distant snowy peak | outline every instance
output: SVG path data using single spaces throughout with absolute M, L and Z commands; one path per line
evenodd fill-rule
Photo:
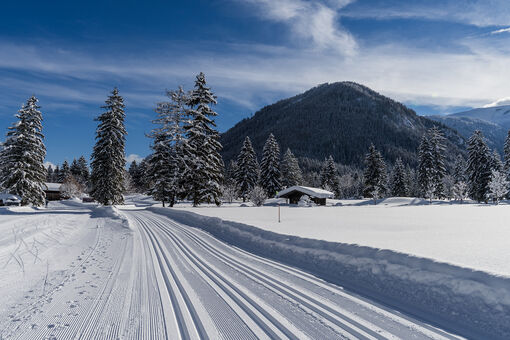
M 497 124 L 505 128 L 510 128 L 510 105 L 503 106 L 491 107 L 483 108 L 479 108 L 463 112 L 455 113 L 447 116 L 452 117 L 464 117 L 478 119 Z

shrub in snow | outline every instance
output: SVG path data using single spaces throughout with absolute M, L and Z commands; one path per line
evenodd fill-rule
M 64 181 L 60 188 L 61 193 L 61 197 L 65 199 L 80 198 L 82 197 L 85 190 L 85 186 L 76 180 L 74 176 L 72 175 L 68 175 Z
M 506 196 L 508 192 L 509 183 L 506 178 L 507 176 L 502 172 L 493 169 L 492 173 L 491 180 L 489 184 L 489 196 L 497 205 L 500 200 Z
M 266 190 L 258 185 L 253 188 L 253 189 L 250 193 L 249 198 L 251 202 L 257 206 L 262 206 L 267 197 Z
M 298 206 L 301 207 L 309 207 L 314 205 L 314 203 L 310 198 L 308 195 L 303 195 L 298 202 Z
M 231 203 L 238 197 L 238 193 L 237 186 L 233 183 L 228 183 L 222 186 L 222 199 L 227 202 Z
M 462 204 L 463 200 L 467 197 L 467 185 L 465 182 L 461 181 L 454 184 L 453 189 L 453 195 L 454 199 L 460 201 Z

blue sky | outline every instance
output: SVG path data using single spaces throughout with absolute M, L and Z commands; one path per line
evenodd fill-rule
M 130 160 L 149 154 L 149 141 L 144 134 L 150 131 L 155 103 L 164 99 L 165 89 L 175 89 L 179 84 L 191 89 L 196 74 L 203 71 L 218 100 L 218 128 L 223 131 L 266 105 L 321 83 L 348 80 L 357 81 L 406 104 L 423 114 L 453 112 L 473 107 L 510 103 L 510 7 L 505 0 L 297 0 L 141 1 L 126 0 L 122 1 L 31 1 L 3 3 L 0 19 L 0 133 L 4 134 L 22 103 L 32 94 L 38 95 L 44 116 L 44 128 L 48 153 L 47 160 L 55 164 L 82 155 L 89 157 L 94 141 L 96 123 L 93 119 L 102 112 L 100 107 L 113 87 L 118 87 L 126 102 L 127 154 Z

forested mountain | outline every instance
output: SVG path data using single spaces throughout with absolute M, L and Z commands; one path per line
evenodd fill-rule
M 223 155 L 226 163 L 237 157 L 245 137 L 249 136 L 259 157 L 264 143 L 271 132 L 275 136 L 282 150 L 290 148 L 296 157 L 323 160 L 331 154 L 335 161 L 347 165 L 362 166 L 365 155 L 371 143 L 382 152 L 383 156 L 389 163 L 394 163 L 399 156 L 405 164 L 416 165 L 418 159 L 416 154 L 420 139 L 427 129 L 437 125 L 447 137 L 447 158 L 452 159 L 454 155 L 464 151 L 465 139 L 454 130 L 439 123 L 418 115 L 411 109 L 364 86 L 351 82 L 338 82 L 330 84 L 322 84 L 296 96 L 278 102 L 263 108 L 251 117 L 241 121 L 222 135 Z
M 496 150 L 501 154 L 503 153 L 503 148 L 508 129 L 503 127 L 502 126 L 492 122 L 476 118 L 459 116 L 452 114 L 454 115 L 436 116 L 428 116 L 428 118 L 438 121 L 451 128 L 456 130 L 462 136 L 467 139 L 473 134 L 475 130 L 480 130 L 486 139 L 489 147 Z
M 451 117 L 465 117 L 474 119 L 478 119 L 493 123 L 499 125 L 504 128 L 509 129 L 510 127 L 510 105 L 503 106 L 492 107 L 482 108 L 478 108 L 467 111 L 455 113 L 447 116 Z

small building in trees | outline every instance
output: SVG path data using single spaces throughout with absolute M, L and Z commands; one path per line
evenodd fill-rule
M 323 189 L 317 188 L 308 187 L 300 186 L 293 186 L 279 192 L 277 195 L 278 198 L 284 198 L 289 199 L 290 204 L 297 204 L 303 195 L 308 195 L 313 202 L 319 205 L 326 205 L 326 198 L 334 198 L 334 193 Z
M 61 188 L 62 184 L 60 183 L 45 183 L 46 188 L 44 192 L 48 201 L 53 201 L 60 200 L 61 198 Z

